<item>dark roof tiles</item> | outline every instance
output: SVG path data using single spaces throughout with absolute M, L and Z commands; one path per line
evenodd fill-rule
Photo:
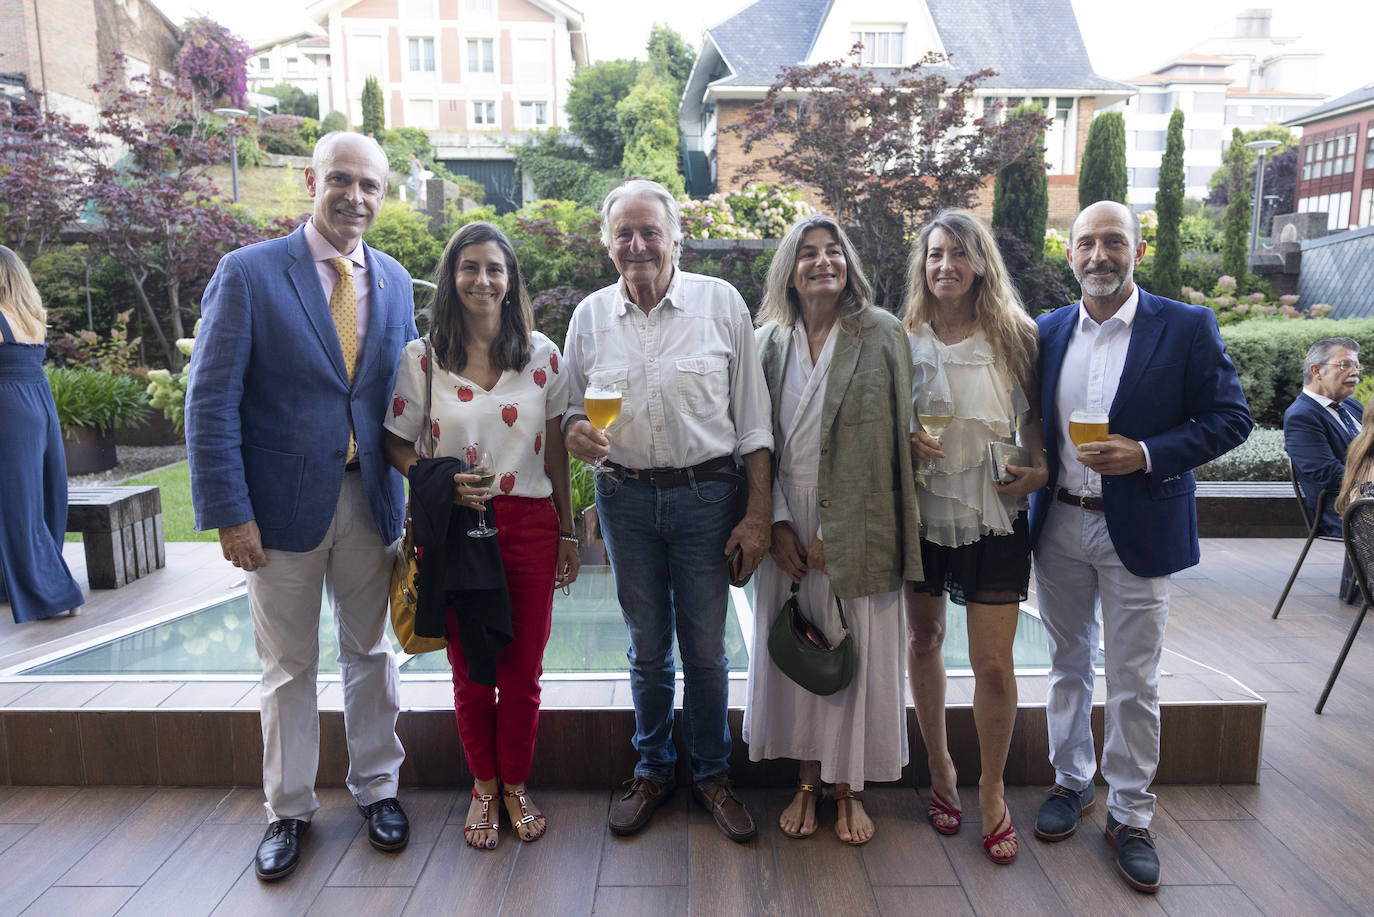
M 925 0 L 950 63 L 951 77 L 989 66 L 998 73 L 983 84 L 989 88 L 1028 89 L 1079 89 L 1130 92 L 1132 87 L 1097 75 L 1092 68 L 1069 0 Z M 769 86 L 783 66 L 801 64 L 809 57 L 817 35 L 832 6 L 831 0 L 759 0 L 708 31 L 734 73 L 718 82 L 722 85 Z

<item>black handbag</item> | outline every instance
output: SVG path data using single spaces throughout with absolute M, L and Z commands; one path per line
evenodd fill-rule
M 768 652 L 775 665 L 796 684 L 813 693 L 824 696 L 833 694 L 845 688 L 852 679 L 854 666 L 854 643 L 845 619 L 841 601 L 836 596 L 836 605 L 845 635 L 838 645 L 831 647 L 820 632 L 800 612 L 798 601 L 798 583 L 793 583 L 788 597 L 771 626 L 768 639 Z

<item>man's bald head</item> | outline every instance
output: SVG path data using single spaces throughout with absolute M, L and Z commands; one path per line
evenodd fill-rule
M 1135 212 L 1125 205 L 1115 201 L 1103 200 L 1094 203 L 1083 209 L 1075 219 L 1070 229 L 1070 244 L 1072 244 L 1077 228 L 1085 218 L 1091 219 L 1104 213 L 1109 212 L 1125 222 L 1130 228 L 1133 233 L 1133 245 L 1138 246 L 1143 239 L 1143 235 L 1140 221 Z

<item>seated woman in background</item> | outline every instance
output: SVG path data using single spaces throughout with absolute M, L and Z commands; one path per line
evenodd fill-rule
M 73 610 L 85 601 L 63 558 L 62 549 L 66 528 L 68 501 L 65 453 L 51 389 L 43 370 L 46 313 L 26 266 L 12 250 L 0 245 L 0 385 L 0 468 L 4 468 L 4 484 L 0 488 L 0 603 L 9 602 L 15 622 L 33 621 Z
M 944 210 L 919 232 L 910 258 L 905 324 L 910 336 L 916 401 L 940 394 L 942 430 L 921 430 L 911 436 L 917 459 L 926 463 L 920 491 L 921 549 L 925 579 L 908 585 L 911 688 L 933 781 L 927 818 L 938 833 L 953 835 L 963 820 L 957 794 L 957 773 L 948 749 L 945 715 L 946 677 L 942 653 L 946 627 L 946 599 L 965 607 L 969 657 L 975 678 L 973 709 L 981 760 L 979 792 L 985 854 L 996 863 L 1009 864 L 1018 852 L 1018 839 L 1005 803 L 1003 775 L 1018 704 L 1012 651 L 1021 600 L 1026 600 L 1031 560 L 1026 497 L 1048 481 L 1038 410 L 1027 398 L 1036 396 L 1037 327 L 1020 304 L 990 230 L 966 211 Z M 1014 440 L 1018 425 L 1032 462 L 1007 484 L 993 482 L 989 443 Z
M 749 698 L 742 731 L 752 759 L 793 758 L 800 762 L 798 787 L 778 822 L 783 833 L 800 839 L 814 833 L 821 781 L 835 783 L 837 837 L 853 846 L 871 840 L 875 829 L 859 798 L 866 780 L 896 781 L 908 759 L 902 661 L 901 583 L 920 576 L 917 506 L 908 442 L 910 419 L 910 359 L 904 333 L 894 316 L 872 306 L 872 291 L 854 249 L 842 229 L 829 217 L 813 216 L 798 222 L 782 241 L 769 272 L 756 336 L 774 420 L 772 547 L 757 573 L 753 648 L 749 661 Z M 799 584 L 799 610 L 833 647 L 845 637 L 837 604 L 841 600 L 854 646 L 854 671 L 849 684 L 830 696 L 815 695 L 795 683 L 774 664 L 767 650 L 769 631 L 795 584 Z
M 576 580 L 579 562 L 571 509 L 570 472 L 560 424 L 569 397 L 557 347 L 534 328 L 531 307 L 510 241 L 491 223 L 472 223 L 461 228 L 448 244 L 438 266 L 429 340 L 434 365 L 426 365 L 426 338 L 409 342 L 400 358 L 385 443 L 390 463 L 405 475 L 422 458 L 415 446 L 433 442 L 434 457 L 463 458 L 475 465 L 481 452 L 490 456 L 494 480 L 479 487 L 480 474 L 454 474 L 452 503 L 480 511 L 489 499 L 510 605 L 510 642 L 496 652 L 494 686 L 471 678 L 477 667 L 489 671 L 491 660 L 465 657 L 457 610 L 448 605 L 446 631 L 460 738 L 475 781 L 464 834 L 469 847 L 489 850 L 497 845 L 498 813 L 491 806 L 499 790 L 520 840 L 533 842 L 543 835 L 547 821 L 530 799 L 526 783 L 531 767 L 539 710 L 543 652 L 550 636 L 553 591 Z M 429 403 L 429 430 L 423 429 L 425 403 Z
M 1336 512 L 1341 513 L 1356 499 L 1374 496 L 1374 410 L 1366 409 L 1360 431 L 1348 447 L 1344 476 L 1335 504 Z

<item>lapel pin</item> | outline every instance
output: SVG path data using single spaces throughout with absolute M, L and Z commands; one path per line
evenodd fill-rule
M 378 281 L 378 285 L 379 289 L 384 288 L 384 280 L 379 278 Z

